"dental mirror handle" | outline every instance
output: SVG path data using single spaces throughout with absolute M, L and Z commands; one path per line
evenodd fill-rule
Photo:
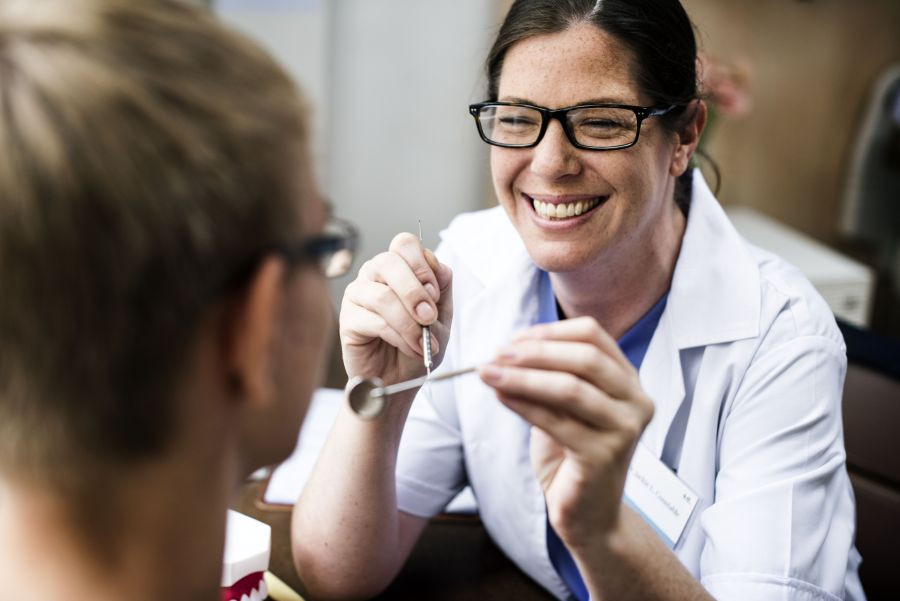
M 376 418 L 383 410 L 389 396 L 418 387 L 427 382 L 435 382 L 449 379 L 475 371 L 479 366 L 472 366 L 450 371 L 437 375 L 425 376 L 385 386 L 382 380 L 376 377 L 367 378 L 356 376 L 349 381 L 345 389 L 345 397 L 351 409 L 361 418 L 367 420 Z
M 478 366 L 471 366 L 446 372 L 436 375 L 428 375 L 413 379 L 374 389 L 371 394 L 374 396 L 388 396 L 418 387 L 428 382 L 436 382 L 449 379 L 475 371 Z

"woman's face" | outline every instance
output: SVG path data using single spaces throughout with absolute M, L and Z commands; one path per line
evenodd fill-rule
M 657 117 L 644 120 L 637 144 L 627 149 L 610 151 L 578 150 L 567 139 L 559 121 L 553 119 L 538 146 L 525 149 L 491 147 L 491 162 L 495 191 L 536 264 L 547 271 L 570 272 L 601 263 L 609 267 L 639 265 L 642 250 L 658 228 L 667 228 L 674 215 L 672 166 L 677 137 L 664 128 Z M 499 101 L 522 102 L 554 109 L 580 104 L 603 102 L 648 106 L 651 100 L 640 93 L 631 73 L 632 53 L 593 25 L 581 24 L 560 33 L 533 37 L 516 43 L 507 51 L 500 76 L 498 94 Z M 541 216 L 535 209 L 535 201 L 554 204 L 585 203 L 594 207 L 578 216 L 560 219 Z

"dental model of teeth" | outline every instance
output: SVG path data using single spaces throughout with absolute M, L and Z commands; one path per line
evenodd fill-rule
M 564 203 L 554 204 L 533 199 L 533 206 L 538 215 L 550 219 L 564 219 L 580 215 L 596 207 L 600 203 L 600 198 L 594 198 L 589 200 L 579 201 L 572 203 Z
M 226 538 L 221 585 L 221 601 L 264 601 L 268 595 L 264 574 L 268 567 L 270 555 L 271 527 L 266 524 L 230 509 L 227 516 Z

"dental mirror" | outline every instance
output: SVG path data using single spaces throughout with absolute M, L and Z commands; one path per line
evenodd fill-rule
M 428 375 L 386 386 L 382 380 L 376 377 L 366 378 L 357 376 L 348 381 L 345 390 L 344 395 L 352 411 L 363 420 L 369 420 L 373 419 L 382 413 L 389 397 L 394 394 L 418 387 L 428 382 L 436 382 L 449 379 L 475 371 L 478 366 L 471 366 L 462 369 L 450 371 L 437 375 Z

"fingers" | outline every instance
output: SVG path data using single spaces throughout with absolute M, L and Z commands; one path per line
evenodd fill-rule
M 348 344 L 364 345 L 374 339 L 381 339 L 408 356 L 421 356 L 421 327 L 412 320 L 394 291 L 385 284 L 368 280 L 356 280 L 347 287 L 342 305 L 341 316 L 341 334 Z
M 580 317 L 544 324 L 539 324 L 517 333 L 512 339 L 513 343 L 525 340 L 552 340 L 585 342 L 593 345 L 612 358 L 624 368 L 631 368 L 630 362 L 621 350 L 615 340 L 591 317 Z
M 392 240 L 390 251 L 378 255 L 364 264 L 360 271 L 358 280 L 367 280 L 384 284 L 392 291 L 411 319 L 420 325 L 429 325 L 434 322 L 438 314 L 436 301 L 440 296 L 440 290 L 436 275 L 429 265 L 418 240 L 410 234 L 400 234 Z M 379 299 L 383 301 L 393 300 L 384 295 L 379 295 Z
M 565 341 L 523 338 L 502 350 L 497 359 L 497 363 L 502 365 L 528 367 L 555 372 L 567 372 L 604 391 L 611 397 L 619 399 L 627 398 L 639 384 L 636 372 L 630 364 L 624 365 L 593 344 L 579 341 Z
M 542 430 L 563 447 L 583 457 L 598 458 L 598 453 L 605 453 L 604 462 L 627 454 L 642 434 L 652 415 L 652 403 L 648 408 L 641 402 L 635 404 L 613 399 L 571 374 L 521 368 L 486 365 L 479 370 L 482 379 L 496 390 L 498 399 L 532 425 Z
M 494 388 L 502 397 L 515 398 L 569 416 L 594 428 L 606 430 L 641 431 L 645 425 L 642 409 L 613 398 L 598 388 L 571 373 L 509 366 L 487 365 L 479 370 L 483 380 Z
M 595 430 L 580 421 L 574 420 L 562 413 L 521 399 L 500 395 L 499 399 L 511 410 L 519 415 L 526 421 L 546 433 L 558 444 L 566 448 L 574 450 L 580 450 L 588 447 L 591 438 L 595 436 Z
M 440 287 L 434 269 L 438 262 L 435 256 L 428 250 L 424 248 L 418 238 L 409 233 L 400 233 L 393 238 L 389 247 L 389 253 L 394 253 L 403 259 L 414 277 L 426 291 L 428 296 L 425 300 L 436 301 L 440 295 Z
M 452 316 L 451 269 L 440 263 L 431 251 L 423 248 L 419 240 L 410 233 L 396 235 L 390 245 L 390 250 L 374 257 L 363 265 L 357 277 L 345 290 L 341 314 L 341 334 L 346 343 L 361 346 L 381 339 L 404 355 L 421 357 L 423 353 L 422 326 L 431 326 L 432 338 L 432 351 L 438 360 L 441 347 L 448 341 L 450 322 Z
M 568 421 L 590 429 L 621 434 L 623 443 L 638 439 L 653 415 L 653 404 L 643 391 L 636 371 L 618 347 L 617 343 L 591 318 L 578 318 L 534 327 L 515 336 L 513 342 L 501 351 L 494 363 L 484 366 L 481 370 L 482 379 L 496 390 L 499 398 L 511 408 L 555 438 L 565 436 L 565 427 L 560 424 Z M 567 446 L 578 442 L 569 439 Z
M 440 295 L 437 304 L 439 322 L 449 329 L 452 320 L 453 312 L 452 277 L 452 271 L 450 267 L 444 264 L 438 262 L 435 272 L 439 288 Z M 430 250 L 426 253 L 434 257 Z

